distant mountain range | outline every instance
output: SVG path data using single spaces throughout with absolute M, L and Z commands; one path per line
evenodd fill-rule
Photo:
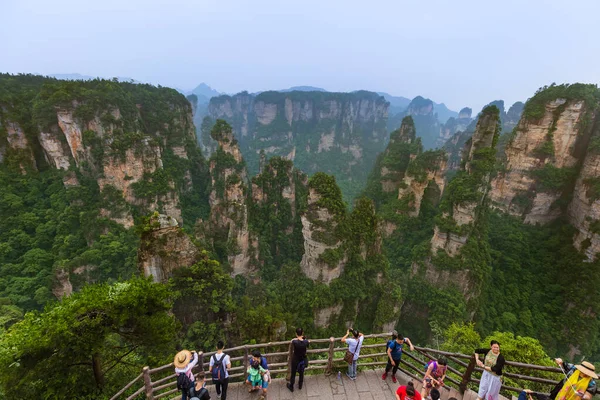
M 214 89 L 210 86 L 203 82 L 191 90 L 184 90 L 177 88 L 175 89 L 185 95 L 195 94 L 198 98 L 198 111 L 200 119 L 195 119 L 197 123 L 201 122 L 201 118 L 206 114 L 206 107 L 212 97 L 216 97 L 225 93 Z M 385 92 L 377 92 L 382 96 L 390 103 L 389 112 L 389 118 L 401 120 L 401 118 L 393 118 L 398 115 L 405 112 L 412 100 L 402 96 L 395 96 Z M 444 125 L 450 117 L 457 118 L 459 113 L 450 109 L 443 103 L 439 103 L 433 102 L 434 109 L 433 111 L 437 116 L 438 121 Z M 86 80 L 95 79 L 95 77 L 76 73 L 64 73 L 47 75 L 58 79 L 71 80 Z M 285 89 L 275 90 L 279 92 L 284 92 L 301 91 L 306 92 L 310 91 L 329 92 L 328 90 L 318 87 L 305 85 L 295 86 Z M 117 77 L 119 81 L 125 82 L 144 83 L 128 77 Z M 259 91 L 251 95 L 258 95 L 264 91 Z

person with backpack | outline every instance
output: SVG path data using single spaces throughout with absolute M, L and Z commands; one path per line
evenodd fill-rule
M 223 340 L 217 343 L 217 352 L 210 358 L 209 369 L 209 373 L 211 374 L 212 380 L 215 385 L 217 395 L 217 399 L 226 400 L 229 380 L 229 375 L 228 371 L 231 367 L 230 357 L 223 352 L 224 346 Z
M 484 369 L 480 382 L 478 394 L 478 400 L 498 400 L 501 387 L 501 382 L 502 370 L 505 364 L 505 359 L 501 353 L 500 355 L 500 344 L 495 340 L 490 341 L 490 349 L 480 348 L 482 349 L 475 349 L 476 362 L 479 367 Z M 479 360 L 479 355 L 486 355 L 483 362 Z
M 348 344 L 348 352 L 353 354 L 352 360 L 353 361 L 349 362 L 348 371 L 346 375 L 352 380 L 356 380 L 357 370 L 357 361 L 359 357 L 360 353 L 360 349 L 364 340 L 364 335 L 357 330 L 352 329 L 348 329 L 345 336 L 341 337 L 341 341 Z M 348 338 L 352 330 L 353 338 Z
M 423 398 L 427 398 L 432 390 L 444 386 L 444 380 L 446 376 L 447 370 L 447 361 L 444 357 L 440 357 L 436 362 L 436 360 L 432 360 L 427 363 L 423 381 L 421 394 Z
M 308 360 L 306 356 L 307 350 L 310 343 L 303 334 L 303 328 L 296 328 L 296 338 L 291 341 L 293 348 L 293 353 L 291 365 L 291 371 L 290 382 L 285 386 L 293 393 L 296 374 L 297 372 L 299 374 L 298 389 L 301 390 L 303 385 L 304 371 L 308 363 Z
M 249 359 L 249 363 L 250 365 L 253 361 L 258 363 L 265 371 L 263 375 L 262 384 L 262 394 L 259 400 L 264 400 L 267 396 L 267 389 L 271 379 L 266 358 L 262 356 L 258 350 L 255 350 L 252 355 Z M 260 389 L 258 388 L 254 389 L 251 385 L 251 392 Z M 247 382 L 250 383 L 250 376 L 248 376 Z
M 397 400 L 422 400 L 420 393 L 416 391 L 414 385 L 410 380 L 406 386 L 399 386 L 395 394 Z
M 189 400 L 210 400 L 210 395 L 208 391 L 205 387 L 205 380 L 204 376 L 199 376 L 196 380 L 194 386 L 193 384 L 188 393 L 189 397 Z
M 409 338 L 403 337 L 400 333 L 399 335 L 395 330 L 392 335 L 392 339 L 387 343 L 387 351 L 388 359 L 385 371 L 382 376 L 382 380 L 386 380 L 389 372 L 392 371 L 392 380 L 395 384 L 397 382 L 396 375 L 401 360 L 403 348 L 406 342 L 409 344 L 411 351 L 414 351 L 414 347 Z
M 175 355 L 173 363 L 177 377 L 177 389 L 182 392 L 182 400 L 186 400 L 190 389 L 193 385 L 195 379 L 192 370 L 196 365 L 198 361 L 198 354 L 194 351 L 190 352 L 189 350 L 182 350 Z

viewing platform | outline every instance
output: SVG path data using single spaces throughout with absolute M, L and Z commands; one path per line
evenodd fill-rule
M 293 348 L 290 341 L 275 342 L 240 346 L 223 350 L 230 356 L 232 365 L 227 400 L 260 399 L 260 391 L 248 393 L 249 387 L 243 383 L 250 356 L 254 350 L 260 351 L 267 360 L 273 380 L 269 386 L 267 399 L 351 399 L 395 399 L 395 392 L 400 385 L 406 385 L 411 379 L 417 390 L 421 391 L 421 383 L 427 362 L 443 356 L 448 360 L 448 371 L 445 381 L 446 386 L 440 389 L 441 400 L 447 400 L 453 397 L 459 400 L 477 400 L 476 390 L 482 370 L 476 364 L 474 355 L 448 352 L 414 345 L 414 351 L 404 348 L 402 360 L 397 374 L 398 382 L 393 384 L 390 374 L 385 381 L 380 378 L 387 361 L 386 347 L 391 333 L 366 335 L 359 355 L 357 380 L 353 381 L 346 376 L 347 366 L 343 359 L 347 347 L 341 342 L 341 338 L 310 339 L 310 347 L 307 351 L 309 361 L 302 390 L 295 387 L 293 393 L 287 389 L 286 384 L 290 375 Z M 109 400 L 134 400 L 181 399 L 181 394 L 176 387 L 176 377 L 172 363 L 155 368 L 144 367 L 139 375 Z M 507 361 L 503 376 L 517 383 L 519 387 L 502 386 L 503 391 L 517 393 L 525 388 L 548 393 L 562 378 L 561 370 L 555 367 L 529 364 Z M 205 374 L 211 398 L 216 399 L 216 392 L 208 374 L 207 364 L 214 352 L 198 352 L 199 360 L 193 371 L 197 377 Z M 500 396 L 500 400 L 507 398 Z

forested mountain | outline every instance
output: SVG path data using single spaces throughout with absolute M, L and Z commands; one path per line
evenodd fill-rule
M 550 86 L 539 91 L 524 106 L 522 116 L 500 150 L 503 113 L 496 105 L 487 106 L 476 118 L 458 156 L 445 150 L 424 150 L 415 116 L 407 115 L 387 140 L 385 130 L 386 101 L 374 93 L 266 92 L 254 97 L 246 93 L 213 98 L 211 114 L 227 117 L 203 123 L 204 142 L 214 149 L 205 159 L 195 139 L 190 101 L 172 89 L 102 80 L 70 82 L 28 75 L 0 75 L 0 271 L 0 391 L 6 398 L 106 398 L 139 373 L 140 366 L 170 362 L 177 347 L 211 350 L 217 340 L 224 339 L 229 345 L 286 339 L 300 325 L 313 337 L 338 334 L 350 325 L 369 332 L 399 328 L 416 342 L 427 343 L 434 337 L 451 338 L 471 328 L 459 325 L 473 321 L 479 334 L 516 339 L 507 332 L 538 338 L 551 354 L 599 356 L 598 275 L 597 184 L 596 136 L 600 135 L 600 91 L 593 85 Z M 373 166 L 350 210 L 336 178 L 319 170 L 329 168 L 336 173 L 359 173 L 357 165 L 365 169 L 367 154 Z M 313 169 L 307 172 L 296 166 L 301 161 Z M 276 154 L 288 155 L 294 149 L 294 162 Z M 468 109 L 455 120 L 470 119 Z M 254 156 L 244 158 L 244 147 Z
M 349 93 L 311 92 L 292 91 L 284 92 L 261 92 L 256 96 L 243 92 L 233 96 L 222 96 L 210 99 L 208 114 L 202 125 L 201 142 L 205 152 L 213 153 L 217 145 L 210 137 L 210 130 L 216 119 L 223 118 L 231 124 L 236 134 L 250 173 L 255 174 L 258 170 L 260 153 L 264 152 L 267 157 L 280 156 L 292 160 L 297 167 L 310 175 L 320 171 L 334 175 L 347 201 L 353 199 L 363 186 L 377 154 L 383 150 L 387 141 L 386 123 L 388 114 L 388 104 L 383 97 L 371 92 L 361 91 Z
M 404 285 L 401 324 L 407 332 L 418 335 L 446 326 L 450 321 L 472 319 L 481 332 L 504 330 L 537 337 L 551 350 L 572 355 L 597 353 L 599 348 L 597 302 L 600 298 L 594 209 L 597 200 L 594 187 L 598 174 L 594 157 L 594 137 L 600 132 L 598 115 L 600 92 L 596 86 L 576 84 L 544 87 L 524 105 L 522 117 L 512 132 L 505 134 L 505 151 L 499 152 L 497 148 L 501 142 L 500 127 L 511 123 L 511 118 L 493 103 L 480 113 L 472 133 L 458 133 L 446 147 L 448 162 L 441 154 L 438 162 L 430 161 L 426 164 L 430 169 L 416 188 L 411 167 L 420 157 L 410 155 L 414 150 L 409 140 L 401 146 L 392 141 L 384 154 L 381 170 L 373 171 L 365 193 L 373 195 L 388 236 L 383 243 L 393 270 L 397 269 L 410 277 Z M 446 186 L 440 178 L 445 168 L 458 169 Z M 403 121 L 401 131 L 413 124 L 408 118 Z M 403 179 L 390 186 L 389 176 Z M 513 116 L 521 106 L 517 103 L 509 112 Z M 384 162 L 395 158 L 412 161 Z

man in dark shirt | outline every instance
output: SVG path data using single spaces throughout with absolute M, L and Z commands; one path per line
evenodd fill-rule
M 205 387 L 205 383 L 204 376 L 198 376 L 196 380 L 194 385 L 189 389 L 189 399 L 196 397 L 202 400 L 209 400 L 211 399 L 210 395 L 208 391 Z
M 303 334 L 302 328 L 297 328 L 296 333 L 297 337 L 292 340 L 293 350 L 293 354 L 291 366 L 291 374 L 290 381 L 287 385 L 287 387 L 292 393 L 294 390 L 294 386 L 296 374 L 297 372 L 299 374 L 298 389 L 302 389 L 303 384 L 304 372 L 308 361 L 306 357 L 307 347 L 309 346 L 309 342 Z

